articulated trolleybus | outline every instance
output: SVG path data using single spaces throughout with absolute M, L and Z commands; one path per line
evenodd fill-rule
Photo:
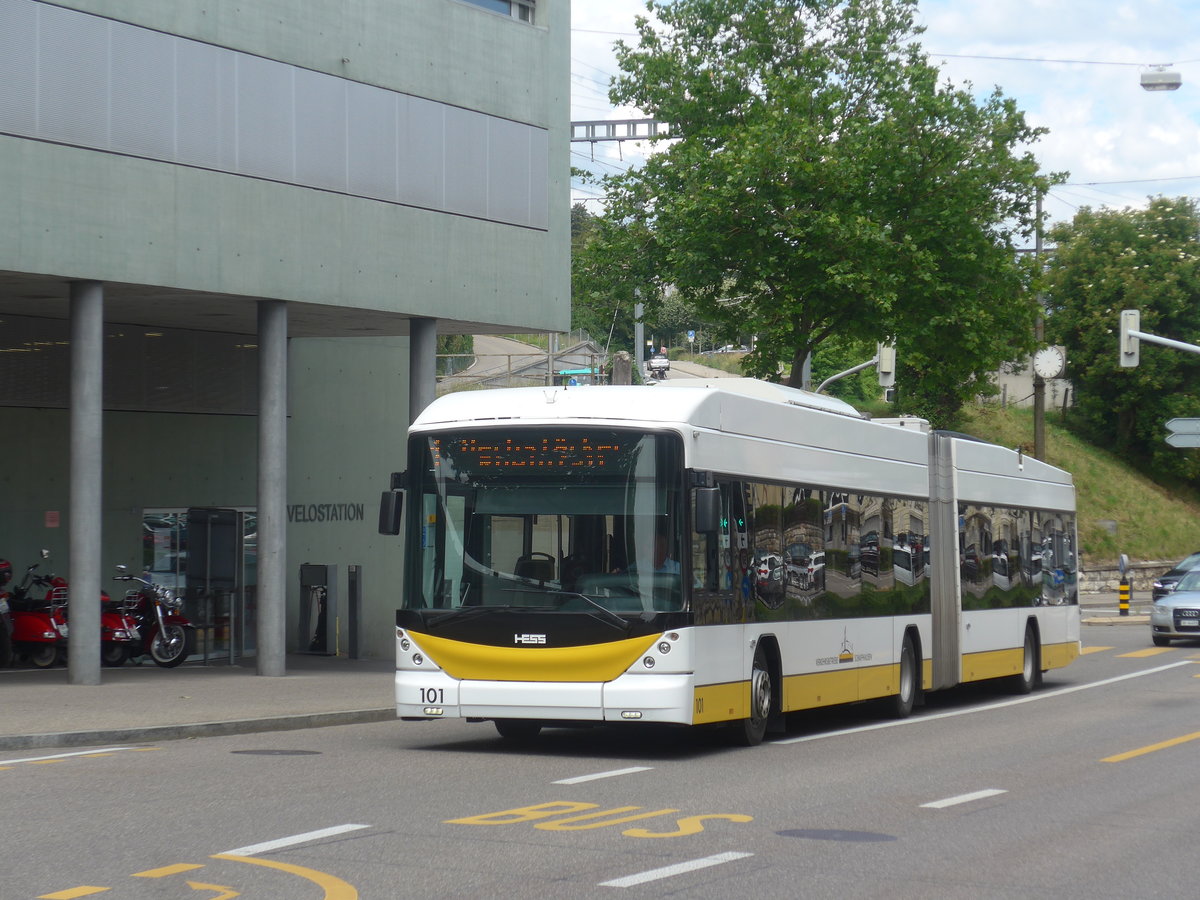
M 908 419 L 870 421 L 841 401 L 773 384 L 733 378 L 625 386 L 523 388 L 450 394 L 432 402 L 411 427 L 406 473 L 396 473 L 380 507 L 380 531 L 405 536 L 405 571 L 396 623 L 396 706 L 400 718 L 491 720 L 504 737 L 529 739 L 544 726 L 639 722 L 729 726 L 737 741 L 755 745 L 797 710 L 880 698 L 894 715 L 907 716 L 924 691 L 1002 677 L 1018 692 L 1031 691 L 1045 670 L 1070 664 L 1079 654 L 1074 488 L 1069 474 L 1022 454 Z

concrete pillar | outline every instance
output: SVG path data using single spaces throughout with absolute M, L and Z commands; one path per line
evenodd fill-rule
M 409 420 L 410 424 L 435 397 L 437 337 L 437 320 L 429 318 L 411 318 L 410 324 Z
M 100 685 L 100 621 L 102 508 L 101 503 L 102 471 L 103 285 L 98 281 L 83 281 L 70 284 L 70 466 L 69 565 L 70 624 L 68 654 L 69 680 L 73 685 Z
M 258 428 L 257 545 L 257 675 L 282 676 L 286 674 L 286 578 L 287 390 L 287 305 L 284 301 L 258 300 L 259 393 Z

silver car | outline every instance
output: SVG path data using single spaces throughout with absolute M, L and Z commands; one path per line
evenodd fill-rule
M 1175 590 L 1156 599 L 1151 609 L 1150 621 L 1153 643 L 1157 646 L 1166 646 L 1174 639 L 1187 638 L 1200 639 L 1200 570 L 1189 572 L 1181 577 Z

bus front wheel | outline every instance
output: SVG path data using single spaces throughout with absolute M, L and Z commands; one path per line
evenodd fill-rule
M 771 675 L 766 655 L 760 644 L 755 653 L 750 682 L 750 716 L 742 720 L 737 731 L 739 742 L 745 746 L 754 746 L 761 743 L 765 735 L 768 723 L 773 711 L 773 688 Z

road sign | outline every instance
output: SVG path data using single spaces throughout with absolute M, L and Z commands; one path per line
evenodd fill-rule
M 1200 447 L 1200 433 L 1171 433 L 1166 436 L 1166 441 L 1170 446 L 1180 448 L 1193 448 Z
M 1166 422 L 1166 431 L 1179 434 L 1200 435 L 1200 418 L 1174 418 Z

